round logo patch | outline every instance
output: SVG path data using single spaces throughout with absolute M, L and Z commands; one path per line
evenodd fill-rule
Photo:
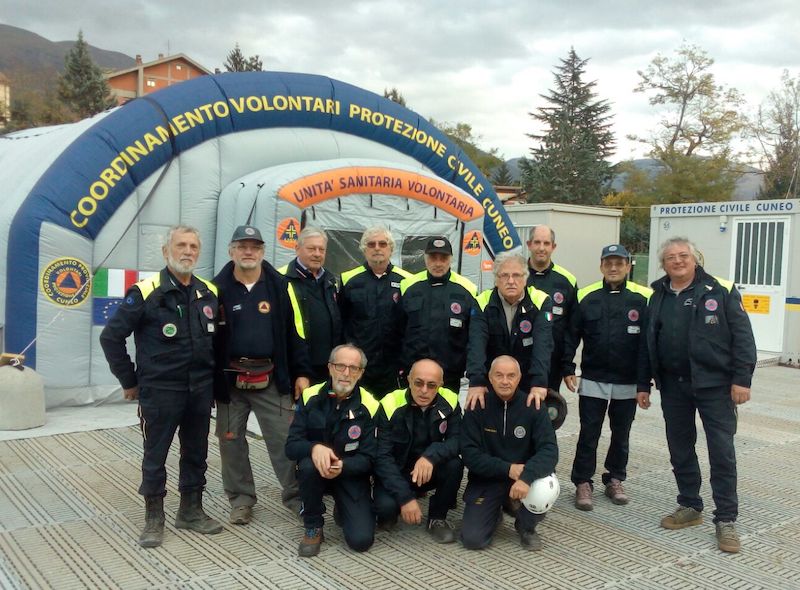
M 636 322 L 640 318 L 638 310 L 634 309 L 630 309 L 627 315 L 628 319 L 632 322 Z
M 203 307 L 203 312 L 205 316 L 209 319 L 213 319 L 214 315 L 213 308 L 209 305 L 207 305 Z
M 446 421 L 442 421 L 439 425 L 439 432 L 444 435 L 447 430 L 447 423 Z
M 177 328 L 175 324 L 171 323 L 166 323 L 162 328 L 162 334 L 166 337 L 170 338 L 174 337 L 177 333 Z
M 705 309 L 712 312 L 717 310 L 718 306 L 718 302 L 714 299 L 710 299 L 705 302 Z
M 399 292 L 395 292 L 392 294 L 392 298 L 395 303 L 399 302 L 400 296 Z
M 61 258 L 53 261 L 45 268 L 41 276 L 41 287 L 46 297 L 59 306 L 72 307 L 80 305 L 88 298 L 90 291 L 89 284 L 91 277 L 90 270 L 86 264 L 80 260 L 73 258 Z
M 557 291 L 553 294 L 553 299 L 555 303 L 560 304 L 564 303 L 564 296 L 561 292 Z
M 433 241 L 433 246 L 437 248 L 443 248 L 445 245 L 445 241 L 442 239 L 437 239 Z
M 265 314 L 269 313 L 271 309 L 269 302 L 265 301 L 260 301 L 258 304 L 258 309 L 260 313 Z
M 456 302 L 452 302 L 450 306 L 450 309 L 453 314 L 460 314 L 462 310 L 462 308 L 460 304 Z
M 528 320 L 523 320 L 522 322 L 521 320 L 519 327 L 521 332 L 526 334 L 530 332 L 532 329 L 532 325 L 530 321 Z
M 248 235 L 255 235 L 255 231 L 253 228 L 249 227 L 248 227 L 243 231 Z
M 522 426 L 516 426 L 514 430 L 514 434 L 516 438 L 522 439 L 526 434 L 526 429 Z
M 360 426 L 356 425 L 352 425 L 348 430 L 348 436 L 351 440 L 355 440 L 359 438 L 361 434 L 361 430 Z

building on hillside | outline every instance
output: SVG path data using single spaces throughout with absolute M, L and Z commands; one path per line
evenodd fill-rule
M 525 204 L 527 201 L 527 195 L 522 187 L 514 185 L 494 185 L 494 189 L 503 204 Z
M 161 53 L 155 61 L 143 63 L 141 55 L 136 55 L 136 63 L 133 67 L 109 73 L 106 77 L 112 94 L 116 99 L 118 104 L 122 104 L 134 98 L 145 95 L 175 84 L 201 76 L 211 74 L 209 70 L 182 53 L 166 57 Z
M 10 82 L 8 78 L 0 71 L 0 129 L 6 128 L 10 120 L 11 114 Z

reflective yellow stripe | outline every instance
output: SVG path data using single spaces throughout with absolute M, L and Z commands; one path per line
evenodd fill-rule
M 477 286 L 468 279 L 456 273 L 451 271 L 450 280 L 460 285 L 466 289 L 473 297 L 477 297 Z
M 304 324 L 300 305 L 294 288 L 290 281 L 287 288 L 293 312 L 295 327 L 298 334 L 301 338 L 305 339 L 305 335 Z
M 360 389 L 361 398 L 361 402 L 367 409 L 372 417 L 375 416 L 380 407 L 380 403 L 375 399 L 371 393 L 362 387 Z
M 625 286 L 631 291 L 642 295 L 648 302 L 653 292 L 653 290 L 648 287 L 643 286 L 638 284 L 634 282 L 628 281 Z
M 133 285 L 140 289 L 142 296 L 143 300 L 145 300 L 152 294 L 154 290 L 160 286 L 160 273 L 155 275 L 138 282 Z
M 402 296 L 409 287 L 425 279 L 427 275 L 427 270 L 423 270 L 402 280 L 400 286 L 400 292 Z
M 530 298 L 536 307 L 541 310 L 542 305 L 548 297 L 547 293 L 541 290 L 537 289 L 533 286 L 528 287 L 528 293 Z
M 602 289 L 603 281 L 601 280 L 578 290 L 577 297 L 578 304 L 588 295 L 600 289 Z
M 342 273 L 341 277 L 342 283 L 342 287 L 351 279 L 356 276 L 362 273 L 366 272 L 366 269 L 363 265 L 361 266 Z
M 406 393 L 406 389 L 400 389 L 389 393 L 385 396 L 383 398 L 380 403 L 383 408 L 386 415 L 389 420 L 398 408 L 402 407 L 407 404 Z
M 494 289 L 488 289 L 481 293 L 476 299 L 481 310 L 485 310 L 485 308 L 488 304 L 490 300 L 492 293 Z
M 303 401 L 303 405 L 307 405 L 308 401 L 319 393 L 322 388 L 325 384 L 324 382 L 309 387 L 303 390 L 302 397 Z
M 555 264 L 554 265 L 552 270 L 565 277 L 570 283 L 574 288 L 577 283 L 576 277 L 571 273 L 567 270 L 559 265 Z
M 731 292 L 734 286 L 734 282 L 718 277 L 713 277 L 719 282 L 722 287 L 728 290 L 728 292 Z
M 447 388 L 440 387 L 438 393 L 446 400 L 454 411 L 458 402 L 458 395 L 453 391 Z
M 202 278 L 198 276 L 197 278 L 206 285 L 209 290 L 216 296 L 218 295 L 218 290 L 217 288 L 212 282 Z

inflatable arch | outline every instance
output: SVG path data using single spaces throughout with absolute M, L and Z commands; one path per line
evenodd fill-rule
M 520 241 L 489 181 L 448 138 L 419 115 L 387 99 L 339 81 L 316 75 L 261 72 L 205 76 L 171 87 L 75 125 L 11 134 L 0 141 L 0 182 L 12 187 L 0 223 L 8 239 L 0 245 L 7 261 L 0 285 L 0 304 L 4 318 L 4 350 L 26 353 L 26 363 L 45 378 L 48 406 L 87 403 L 106 397 L 118 387 L 108 370 L 96 337 L 123 289 L 142 274 L 163 267 L 159 241 L 169 225 L 180 222 L 199 227 L 204 241 L 197 273 L 210 278 L 227 260 L 227 243 L 234 227 L 250 219 L 275 241 L 268 244 L 267 259 L 279 266 L 292 258 L 296 234 L 304 224 L 320 225 L 331 233 L 328 267 L 336 273 L 361 261 L 354 245 L 364 228 L 377 223 L 388 225 L 399 238 L 395 263 L 419 268 L 422 246 L 429 235 L 446 234 L 459 251 L 454 264 L 479 284 L 494 253 L 520 247 Z

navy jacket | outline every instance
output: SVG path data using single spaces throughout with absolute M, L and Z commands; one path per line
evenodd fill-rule
M 411 456 L 413 429 L 411 410 L 414 406 L 409 389 L 404 389 L 388 393 L 381 401 L 381 410 L 378 415 L 378 456 L 375 468 L 375 475 L 400 506 L 417 497 L 408 481 L 407 473 L 419 457 Z M 458 456 L 461 415 L 457 394 L 446 388 L 440 388 L 439 393 L 423 416 L 426 422 L 431 443 L 421 454 L 435 466 Z
M 184 288 L 165 267 L 155 276 L 137 283 L 128 290 L 125 298 L 100 334 L 100 342 L 112 372 L 126 390 L 135 386 L 174 390 L 181 390 L 211 385 L 214 373 L 213 339 L 215 334 L 218 310 L 217 289 L 210 283 L 193 275 L 189 288 Z M 126 348 L 126 337 L 134 333 L 136 349 L 136 365 L 131 361 Z
M 527 393 L 518 389 L 509 402 L 504 402 L 491 389 L 486 396 L 486 407 L 465 412 L 462 420 L 461 439 L 461 451 L 464 464 L 469 469 L 469 481 L 511 481 L 508 474 L 511 463 L 525 463 L 521 479 L 529 484 L 535 480 L 553 474 L 558 460 L 558 448 L 555 434 L 546 408 L 536 409 L 534 405 L 526 406 Z
M 733 384 L 750 388 L 757 357 L 755 342 L 749 318 L 742 304 L 741 296 L 732 282 L 716 278 L 706 273 L 702 267 L 697 266 L 695 283 L 693 287 L 692 320 L 689 330 L 689 354 L 692 385 L 696 388 L 712 387 Z M 661 375 L 657 345 L 657 331 L 671 319 L 659 313 L 664 297 L 669 296 L 669 277 L 665 276 L 651 284 L 654 291 L 650 299 L 647 344 L 652 373 L 659 386 Z

